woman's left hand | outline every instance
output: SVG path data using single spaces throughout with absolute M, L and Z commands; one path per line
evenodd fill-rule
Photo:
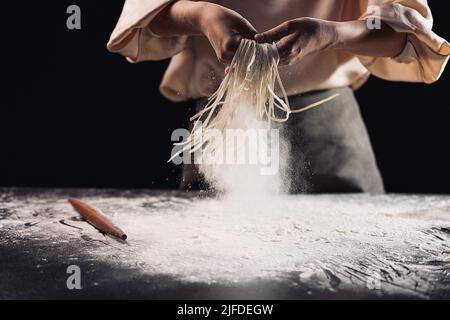
M 336 26 L 335 22 L 322 20 L 313 18 L 301 18 L 287 21 L 274 28 L 262 33 L 255 35 L 255 41 L 262 43 L 270 43 L 275 42 L 280 56 L 280 64 L 291 64 L 297 60 L 314 53 L 328 49 L 334 46 L 338 40 Z

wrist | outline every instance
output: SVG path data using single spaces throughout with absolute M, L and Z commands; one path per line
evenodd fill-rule
M 191 25 L 193 29 L 200 33 L 204 33 L 205 28 L 207 24 L 206 19 L 207 21 L 208 8 L 210 7 L 211 3 L 200 1 L 178 1 L 181 2 L 189 2 L 186 7 L 183 8 L 187 22 Z
M 196 15 L 194 19 L 197 27 L 200 33 L 207 35 L 208 28 L 211 24 L 218 23 L 215 20 L 214 22 L 215 14 L 220 6 L 216 4 L 208 2 L 196 2 Z
M 202 34 L 202 28 L 201 24 L 202 16 L 206 14 L 204 8 L 207 3 L 205 2 L 189 1 L 174 1 L 156 16 L 150 24 L 150 28 L 154 33 L 162 36 L 185 35 L 197 35 Z
M 365 36 L 369 31 L 367 28 L 365 21 L 350 21 L 348 22 L 335 22 L 335 31 L 336 39 L 334 47 L 336 49 L 346 50 L 350 47 L 352 43 Z
M 342 42 L 340 34 L 340 29 L 339 22 L 331 21 L 327 21 L 323 20 L 322 22 L 322 26 L 321 30 L 322 36 L 325 40 L 325 45 L 323 49 L 324 50 L 334 49 L 339 47 L 342 43 Z

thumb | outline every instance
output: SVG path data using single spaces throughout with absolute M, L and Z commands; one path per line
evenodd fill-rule
M 255 35 L 258 33 L 256 29 L 247 21 L 244 27 L 240 31 L 241 36 L 248 39 L 254 39 Z
M 269 30 L 265 32 L 261 33 L 255 35 L 255 40 L 260 43 L 269 43 L 276 42 L 287 35 L 291 33 L 291 31 L 288 22 L 284 22 L 276 27 Z

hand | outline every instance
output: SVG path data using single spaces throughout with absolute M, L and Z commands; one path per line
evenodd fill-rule
M 209 4 L 204 6 L 201 15 L 200 25 L 202 32 L 209 40 L 214 50 L 219 61 L 225 64 L 230 64 L 238 48 L 242 38 L 253 39 L 257 32 L 253 26 L 246 19 L 236 12 L 216 4 Z
M 275 42 L 280 56 L 280 64 L 291 64 L 296 61 L 311 54 L 331 48 L 337 43 L 338 39 L 336 25 L 334 22 L 311 18 L 300 18 L 285 22 L 274 28 L 263 33 L 257 34 L 254 39 L 258 42 L 266 42 L 270 43 Z

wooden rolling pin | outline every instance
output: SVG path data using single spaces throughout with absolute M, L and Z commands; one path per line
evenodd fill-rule
M 123 240 L 127 240 L 127 235 L 118 227 L 113 224 L 106 216 L 99 211 L 85 203 L 77 199 L 73 198 L 69 198 L 68 201 L 79 214 L 86 219 L 89 224 L 102 231 L 111 235 L 119 238 Z

